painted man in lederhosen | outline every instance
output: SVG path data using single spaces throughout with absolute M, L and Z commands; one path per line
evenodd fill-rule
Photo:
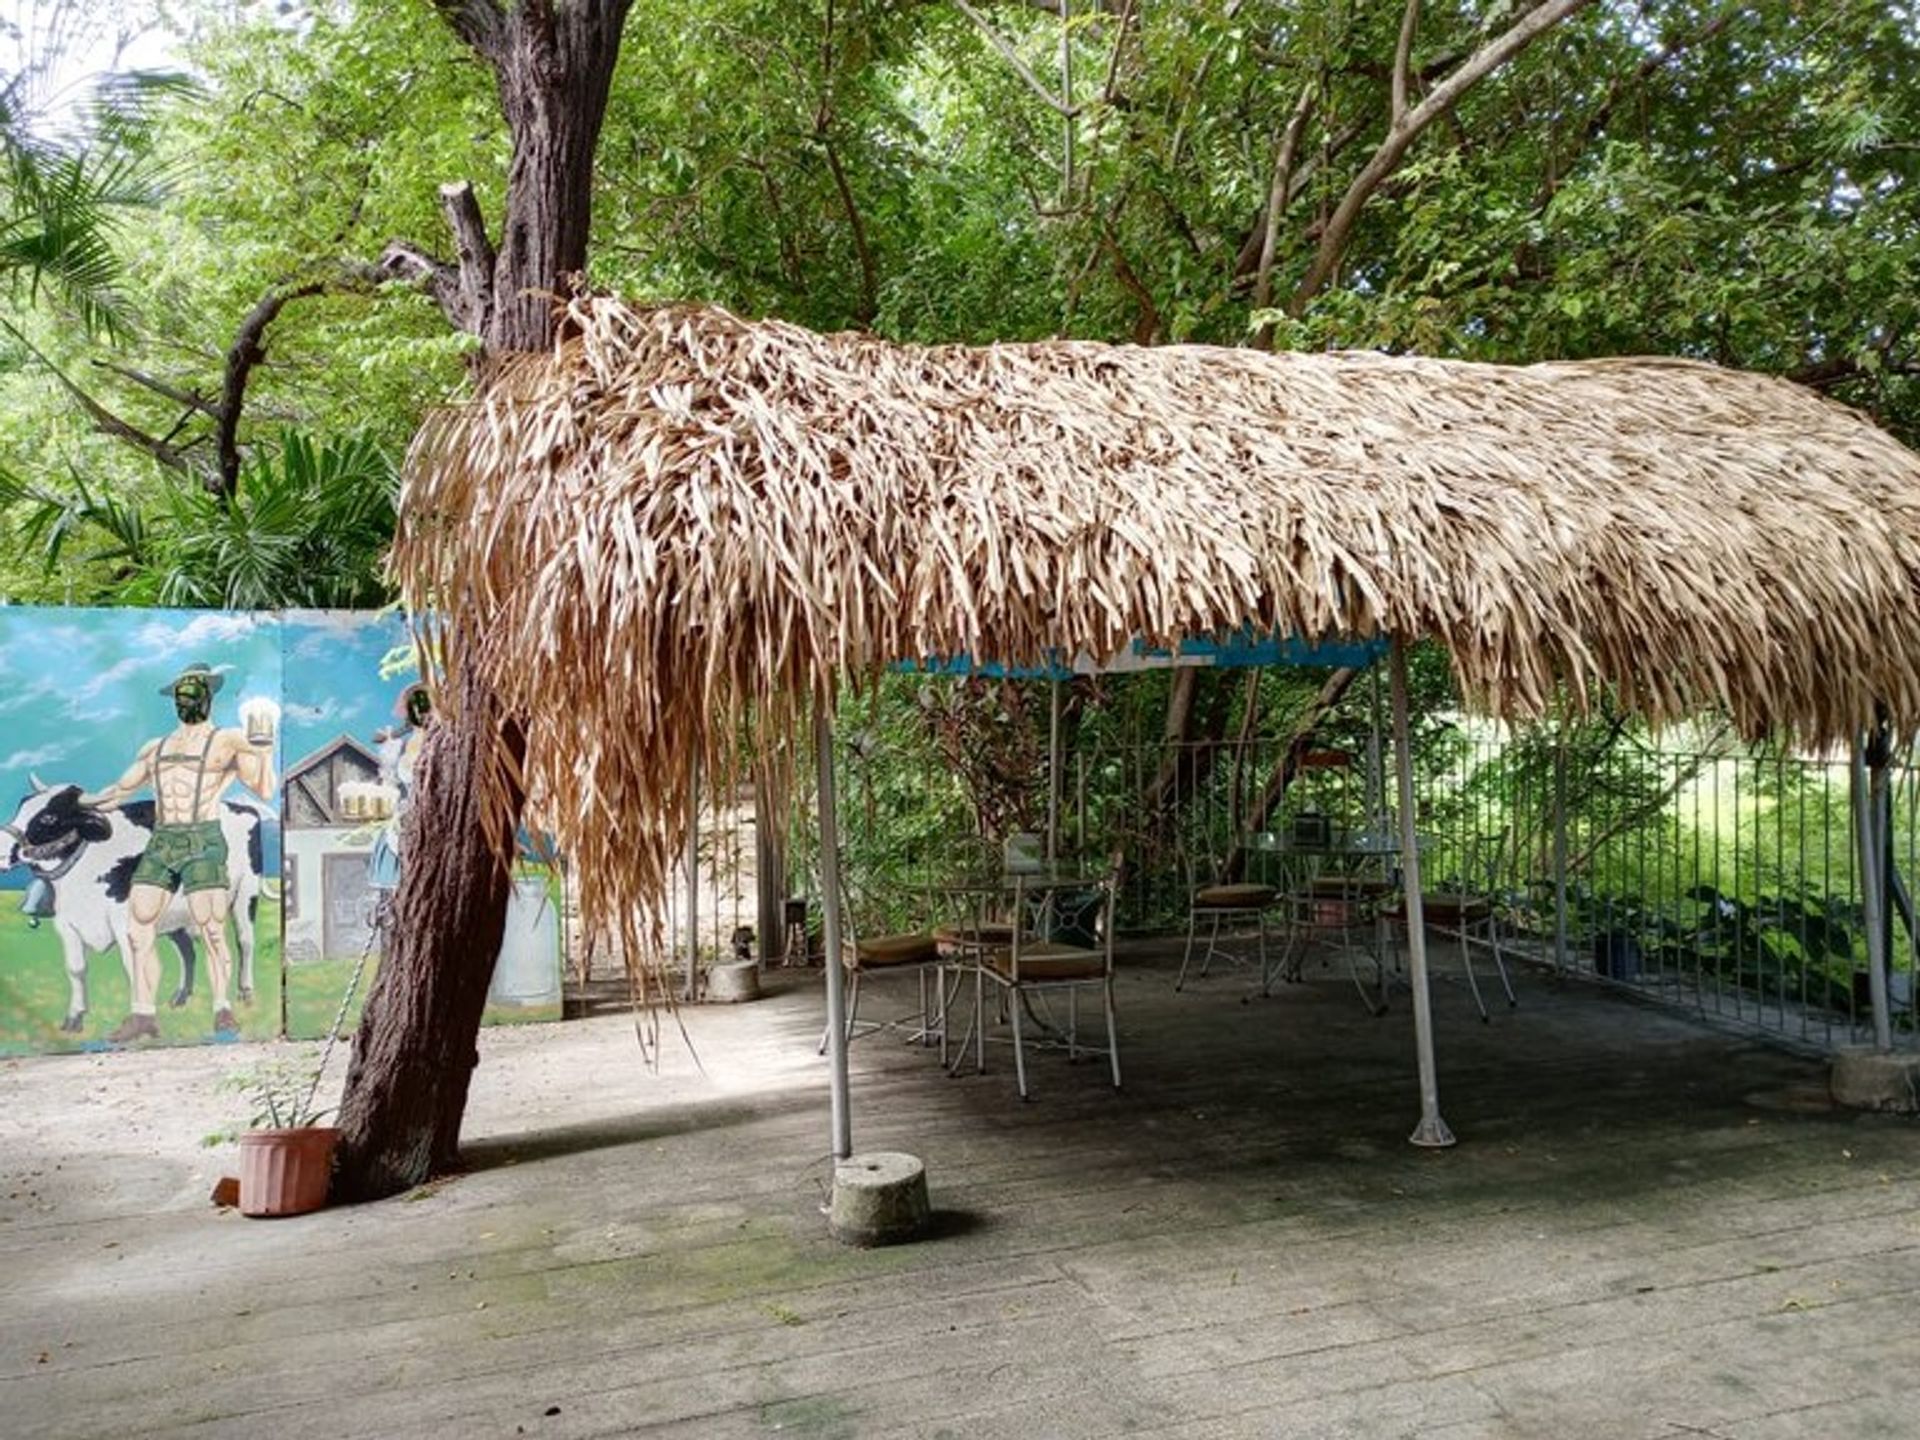
M 204 663 L 189 666 L 160 692 L 172 696 L 180 723 L 172 732 L 143 746 L 129 770 L 114 784 L 80 799 L 83 805 L 118 805 L 149 786 L 155 797 L 154 833 L 134 870 L 128 902 L 128 935 L 132 966 L 132 1012 L 108 1038 L 117 1044 L 159 1035 L 155 1006 L 161 971 L 156 946 L 158 924 L 173 893 L 182 893 L 192 922 L 205 944 L 218 1034 L 238 1030 L 229 997 L 231 962 L 226 926 L 230 889 L 228 849 L 221 825 L 222 797 L 235 779 L 265 800 L 275 792 L 273 734 L 251 737 L 239 728 L 219 729 L 212 722 L 212 704 L 225 678 Z

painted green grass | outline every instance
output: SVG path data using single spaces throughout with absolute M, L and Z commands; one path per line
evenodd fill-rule
M 129 1012 L 129 983 L 117 948 L 88 957 L 88 1011 L 83 1032 L 68 1035 L 59 1028 L 67 1012 L 69 990 L 60 941 L 51 921 L 32 926 L 9 897 L 0 897 L 0 1056 L 109 1049 L 106 1037 Z M 256 920 L 255 994 L 250 1002 L 240 1003 L 235 979 L 235 1014 L 241 1025 L 238 1037 L 215 1036 L 210 985 L 201 953 L 194 997 L 177 1011 L 165 1004 L 180 981 L 180 961 L 171 941 L 161 940 L 160 1040 L 142 1044 L 184 1045 L 278 1038 L 283 1032 L 291 1039 L 324 1037 L 336 1013 L 355 960 L 351 957 L 282 966 L 280 908 L 263 898 Z M 515 1024 L 560 1020 L 559 1003 L 537 1006 L 488 1006 L 484 1024 Z M 379 958 L 371 957 L 346 1019 L 345 1034 L 356 1028 Z
M 289 1039 L 314 1039 L 324 1037 L 338 1010 L 356 962 L 352 957 L 291 964 L 286 967 L 286 1020 Z M 514 1024 L 558 1021 L 563 1013 L 560 1004 L 511 1006 L 489 1005 L 484 1013 L 483 1024 Z M 379 964 L 379 956 L 370 956 L 345 1018 L 342 1034 L 350 1036 L 359 1024 L 366 997 Z
M 295 1039 L 322 1039 L 339 1011 L 342 998 L 359 958 L 350 956 L 292 963 L 285 968 L 287 1037 Z M 514 1024 L 556 1021 L 562 1018 L 562 1006 L 557 1002 L 548 1005 L 488 1006 L 482 1019 L 484 1024 Z M 342 1023 L 343 1035 L 351 1035 L 358 1025 L 379 963 L 379 955 L 370 955 Z M 524 865 L 518 872 L 521 876 L 539 875 L 546 880 L 556 928 L 555 941 L 558 945 L 557 920 L 562 904 L 562 880 L 558 873 L 543 866 Z
M 0 900 L 0 1055 L 95 1050 L 107 1047 L 106 1037 L 129 1012 L 129 982 L 117 948 L 90 955 L 87 972 L 88 1012 L 82 1033 L 69 1035 L 59 1029 L 67 1011 L 69 991 L 61 944 L 50 921 L 33 928 L 15 906 Z M 239 1002 L 237 976 L 233 988 L 235 1014 L 241 1028 L 237 1038 L 214 1035 L 212 994 L 206 973 L 204 947 L 197 944 L 199 964 L 194 996 L 184 1008 L 175 1011 L 165 1003 L 179 983 L 180 961 L 171 941 L 161 940 L 162 976 L 158 1022 L 162 1037 L 143 1044 L 189 1045 L 236 1038 L 259 1040 L 277 1037 L 281 1027 L 281 932 L 278 905 L 261 903 L 256 920 L 255 994 L 250 1002 Z

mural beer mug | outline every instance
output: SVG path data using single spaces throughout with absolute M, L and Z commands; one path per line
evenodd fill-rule
M 259 746 L 271 744 L 275 740 L 280 718 L 280 706 L 273 701 L 264 697 L 252 697 L 242 702 L 239 708 L 242 723 L 247 741 L 252 745 Z

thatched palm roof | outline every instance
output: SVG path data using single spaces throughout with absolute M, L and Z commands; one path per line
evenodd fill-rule
M 1784 382 L 1678 360 L 1638 359 L 1507 367 L 1366 354 L 1278 354 L 1200 347 L 1131 348 L 1081 342 L 925 349 L 683 307 L 644 310 L 583 298 L 556 353 L 515 363 L 480 402 L 432 418 L 411 455 L 396 557 L 410 599 L 447 617 L 451 663 L 475 666 L 529 725 L 529 769 L 564 847 L 580 861 L 589 916 L 608 917 L 659 892 L 683 818 L 686 766 L 749 712 L 783 724 L 796 700 L 894 658 L 960 652 L 1024 662 L 1051 646 L 1102 656 L 1136 634 L 1157 641 L 1249 623 L 1310 636 L 1388 632 L 1443 640 L 1465 693 L 1497 714 L 1538 713 L 1562 678 L 1581 691 L 1599 681 L 1655 719 L 1723 706 L 1746 733 L 1785 728 L 1812 742 L 1838 741 L 1883 710 L 1905 726 L 1920 722 L 1920 460 L 1858 415 Z

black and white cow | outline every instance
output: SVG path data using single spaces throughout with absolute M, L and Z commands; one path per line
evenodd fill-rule
M 134 871 L 154 829 L 154 804 L 150 799 L 104 809 L 80 805 L 78 785 L 45 786 L 35 778 L 33 791 L 20 803 L 11 823 L 0 828 L 0 869 L 24 866 L 51 891 L 51 922 L 62 944 L 71 993 L 63 1031 L 80 1032 L 87 1012 L 86 969 L 88 954 L 117 946 L 132 986 L 132 960 L 128 937 L 127 903 Z M 238 941 L 237 963 L 240 998 L 251 998 L 254 981 L 255 922 L 263 860 L 260 813 L 243 804 L 223 802 L 221 822 L 228 849 L 229 907 Z M 182 980 L 170 1001 L 176 1007 L 184 1005 L 194 990 L 194 929 L 183 895 L 174 894 L 158 922 L 158 932 L 172 939 L 181 956 Z

